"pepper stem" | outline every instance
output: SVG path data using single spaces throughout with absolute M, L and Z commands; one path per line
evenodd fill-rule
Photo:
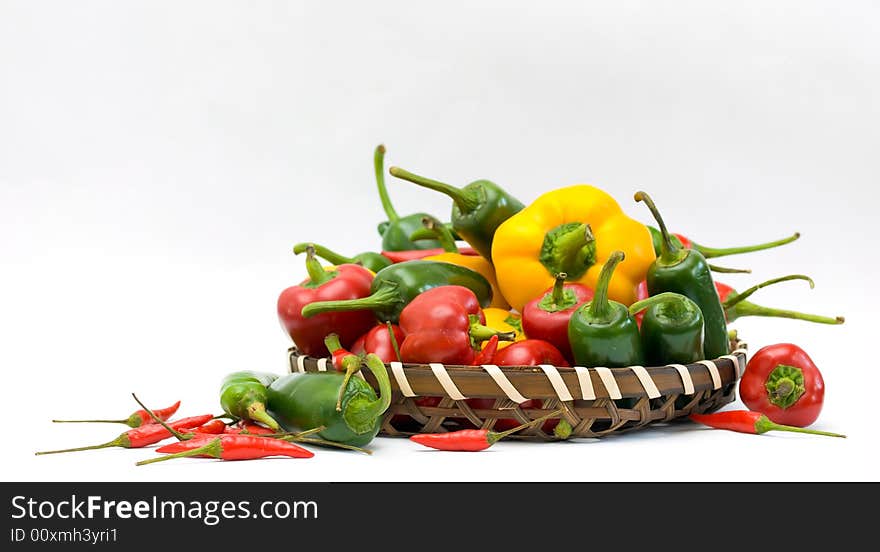
M 765 307 L 746 301 L 742 301 L 736 304 L 735 311 L 737 318 L 745 316 L 755 316 L 793 319 L 823 324 L 834 325 L 844 324 L 845 320 L 844 316 L 831 317 L 805 313 L 795 311 Z
M 688 299 L 686 297 L 677 293 L 669 292 L 665 292 L 652 296 L 634 303 L 628 308 L 630 315 L 634 315 L 641 311 L 660 303 L 665 303 L 682 302 Z
M 458 253 L 459 251 L 451 231 L 446 225 L 442 224 L 438 225 L 434 219 L 430 217 L 423 217 L 421 220 L 423 227 L 416 230 L 409 236 L 410 241 L 414 241 L 430 239 L 437 240 L 445 252 L 452 253 Z
M 762 434 L 771 431 L 784 431 L 826 436 L 844 438 L 846 437 L 846 435 L 835 433 L 809 429 L 779 424 L 772 422 L 766 415 L 762 415 L 755 424 L 755 429 L 757 434 Z
M 560 272 L 555 275 L 555 280 L 551 294 L 551 299 L 554 306 L 562 305 L 565 302 L 564 287 L 565 282 L 568 276 L 566 272 Z
M 734 306 L 743 301 L 760 289 L 781 282 L 792 280 L 804 280 L 809 283 L 811 290 L 815 286 L 814 281 L 809 277 L 805 275 L 795 274 L 774 278 L 751 287 L 741 293 L 727 299 L 723 304 L 725 310 Z
M 796 240 L 800 237 L 800 233 L 797 232 L 792 235 L 783 239 L 747 246 L 720 248 L 714 248 L 700 245 L 692 241 L 692 248 L 697 250 L 702 253 L 705 258 L 713 258 L 744 253 L 759 251 L 773 248 L 790 243 Z
M 299 243 L 294 246 L 293 251 L 296 254 L 300 254 L 307 251 L 309 247 L 312 247 L 315 251 L 316 256 L 320 257 L 333 264 L 337 264 L 357 263 L 356 259 L 350 257 L 346 257 L 326 247 L 312 243 Z
M 325 270 L 316 257 L 316 249 L 314 244 L 308 244 L 305 250 L 307 254 L 306 263 L 306 267 L 309 277 L 311 286 L 316 287 L 321 285 L 332 279 L 333 275 Z
M 386 150 L 385 145 L 381 144 L 376 147 L 374 154 L 374 164 L 375 176 L 382 206 L 384 211 L 390 222 L 395 222 L 399 220 L 399 215 L 394 208 L 389 196 L 385 182 L 384 175 L 384 157 Z
M 444 183 L 414 174 L 398 167 L 392 167 L 388 170 L 393 176 L 413 183 L 417 185 L 437 191 L 446 195 L 453 199 L 460 211 L 464 214 L 469 213 L 475 210 L 479 207 L 480 201 L 477 192 L 460 188 Z
M 359 357 L 353 354 L 344 356 L 342 363 L 345 368 L 345 373 L 344 378 L 338 393 L 336 405 L 336 411 L 341 412 L 341 403 L 351 377 L 360 369 L 361 361 Z
M 105 420 L 101 419 L 87 420 L 59 420 L 53 419 L 52 422 L 55 423 L 107 423 L 124 424 L 128 424 L 129 420 Z
M 639 191 L 634 194 L 634 200 L 644 202 L 651 212 L 660 228 L 662 239 L 662 243 L 660 259 L 664 265 L 672 265 L 677 264 L 683 260 L 688 254 L 688 250 L 676 246 L 673 242 L 660 213 L 653 201 L 648 194 L 642 191 Z
M 215 458 L 221 458 L 222 454 L 222 446 L 220 438 L 216 438 L 208 443 L 200 447 L 194 449 L 166 455 L 162 457 L 154 458 L 137 462 L 136 465 L 140 466 L 173 459 L 205 455 Z
M 313 302 L 303 307 L 301 313 L 303 317 L 308 318 L 315 315 L 327 312 L 332 312 L 356 310 L 378 310 L 392 306 L 402 300 L 397 291 L 397 284 L 390 282 L 383 282 L 382 286 L 376 292 L 369 296 L 357 299 Z
M 92 450 L 114 447 L 121 447 L 128 448 L 130 444 L 124 434 L 115 439 L 104 444 L 87 446 L 74 448 L 56 450 L 36 452 L 35 455 L 44 455 L 62 453 Z
M 501 439 L 517 432 L 545 421 L 564 412 L 563 408 L 555 411 L 531 421 L 520 425 L 502 432 L 489 431 L 489 432 L 486 438 L 490 445 L 494 444 Z
M 711 264 L 708 264 L 709 269 L 714 272 L 719 273 L 752 273 L 751 269 L 741 269 L 725 267 Z
M 188 440 L 193 436 L 191 435 L 187 436 L 179 432 L 170 426 L 164 421 L 159 418 L 138 399 L 134 392 L 132 396 L 137 403 L 147 412 L 154 421 L 159 424 L 168 431 L 175 437 L 180 441 Z
M 402 358 L 400 352 L 399 345 L 395 334 L 393 330 L 393 325 L 389 320 L 386 324 L 387 329 L 389 333 L 389 340 L 395 353 L 396 358 L 398 362 L 402 362 Z
M 248 418 L 253 421 L 262 423 L 274 431 L 278 431 L 281 429 L 277 421 L 268 414 L 265 404 L 261 402 L 252 402 L 247 408 Z
M 365 358 L 366 365 L 376 379 L 379 387 L 379 398 L 366 405 L 364 409 L 364 416 L 370 419 L 375 419 L 382 415 L 390 406 L 392 392 L 389 377 L 383 361 L 374 353 L 369 353 Z
M 596 287 L 593 298 L 590 302 L 589 311 L 590 315 L 593 320 L 604 320 L 610 315 L 611 310 L 608 298 L 608 289 L 612 275 L 617 265 L 625 259 L 625 254 L 621 251 L 614 251 L 610 256 L 604 265 L 598 278 Z
M 504 332 L 482 324 L 478 322 L 472 322 L 469 329 L 469 332 L 472 342 L 477 343 L 488 340 L 497 335 L 499 341 L 514 341 L 516 337 L 516 332 Z

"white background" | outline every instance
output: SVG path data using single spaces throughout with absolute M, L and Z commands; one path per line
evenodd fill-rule
M 875 480 L 876 473 L 876 224 L 880 86 L 878 8 L 872 2 L 445 2 L 432 7 L 412 2 L 6 2 L 0 4 L 0 357 L 6 440 L 0 460 L 4 480 L 265 480 L 328 481 Z M 637 188 L 651 192 L 672 228 L 708 245 L 744 244 L 802 232 L 801 240 L 782 249 L 726 259 L 725 265 L 752 267 L 753 273 L 722 278 L 740 289 L 770 277 L 799 271 L 815 277 L 816 289 L 796 281 L 762 291 L 754 300 L 767 304 L 847 317 L 844 326 L 822 326 L 787 320 L 744 319 L 734 324 L 752 349 L 785 340 L 805 347 L 825 375 L 828 400 L 816 427 L 849 434 L 846 440 L 788 434 L 748 436 L 682 424 L 598 440 L 550 444 L 502 442 L 482 454 L 428 452 L 403 439 L 377 438 L 371 455 L 320 450 L 314 459 L 232 463 L 197 460 L 134 468 L 151 451 L 114 450 L 35 458 L 33 451 L 100 442 L 115 436 L 124 426 L 62 426 L 49 423 L 53 417 L 123 416 L 135 409 L 131 391 L 156 407 L 181 399 L 184 413 L 218 412 L 217 388 L 223 375 L 238 368 L 284 372 L 289 339 L 280 331 L 275 312 L 276 295 L 305 276 L 301 260 L 289 251 L 294 243 L 311 239 L 349 253 L 379 248 L 375 224 L 383 218 L 372 177 L 371 152 L 380 141 L 388 145 L 388 162 L 459 185 L 489 177 L 527 202 L 546 190 L 575 183 L 594 183 L 613 194 L 629 214 L 647 223 L 651 217 L 630 199 Z M 450 202 L 443 196 L 390 178 L 389 186 L 399 212 L 429 211 L 448 219 Z

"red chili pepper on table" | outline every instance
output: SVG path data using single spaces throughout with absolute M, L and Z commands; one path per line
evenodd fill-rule
M 809 426 L 817 420 L 823 406 L 825 389 L 823 377 L 815 363 L 803 349 L 791 343 L 780 343 L 766 346 L 758 350 L 748 362 L 739 385 L 740 398 L 749 409 L 763 413 L 773 422 L 801 427 Z
M 297 458 L 313 458 L 314 453 L 294 443 L 268 437 L 243 434 L 222 434 L 209 438 L 195 439 L 177 443 L 178 447 L 184 450 L 161 457 L 136 462 L 138 466 L 184 457 L 207 457 L 225 460 L 246 460 L 262 458 L 273 456 L 283 456 Z
M 289 287 L 282 291 L 277 302 L 277 311 L 280 322 L 299 350 L 305 354 L 317 357 L 328 356 L 328 351 L 323 340 L 329 333 L 337 333 L 343 346 L 350 347 L 360 335 L 365 333 L 376 324 L 376 319 L 370 310 L 354 310 L 327 312 L 315 315 L 307 319 L 302 316 L 302 308 L 313 302 L 324 301 L 357 299 L 369 296 L 373 275 L 370 271 L 359 265 L 353 264 L 340 265 L 328 272 L 316 258 L 314 248 L 307 248 L 306 268 L 310 277 L 297 285 Z
M 163 426 L 158 424 L 149 424 L 123 432 L 115 439 L 103 444 L 67 449 L 39 452 L 35 454 L 40 455 L 90 450 L 113 447 L 132 448 L 139 448 L 157 443 L 172 436 L 171 432 Z M 215 417 L 211 413 L 182 419 L 166 424 L 175 430 L 190 431 Z
M 813 430 L 787 425 L 778 424 L 772 421 L 765 415 L 759 412 L 744 410 L 737 410 L 703 414 L 692 414 L 688 417 L 693 421 L 713 428 L 722 429 L 743 433 L 754 434 L 762 434 L 772 430 L 804 433 L 835 437 L 847 437 L 844 435 L 835 433 Z
M 503 438 L 529 427 L 540 423 L 562 413 L 561 409 L 549 414 L 502 432 L 497 432 L 486 429 L 467 429 L 444 433 L 422 434 L 411 435 L 410 440 L 424 446 L 439 450 L 448 451 L 478 452 L 488 448 Z
M 448 285 L 430 289 L 420 294 L 401 311 L 399 325 L 405 336 L 400 348 L 402 362 L 472 365 L 476 357 L 477 349 L 476 344 L 497 335 L 501 339 L 512 341 L 516 336 L 511 332 L 505 333 L 482 325 L 485 319 L 476 296 L 471 290 L 462 286 Z
M 524 333 L 530 338 L 540 339 L 550 343 L 561 352 L 563 356 L 571 361 L 572 355 L 568 337 L 568 324 L 571 317 L 578 307 L 592 299 L 594 295 L 593 290 L 585 285 L 574 283 L 565 284 L 567 274 L 561 273 L 556 275 L 556 281 L 553 287 L 549 288 L 543 295 L 532 300 L 523 307 L 522 322 Z
M 431 248 L 433 249 L 417 250 L 393 251 L 384 251 L 380 253 L 394 263 L 398 263 L 413 260 L 420 260 L 430 256 L 440 255 L 446 252 L 443 248 Z M 464 255 L 475 256 L 480 255 L 471 247 L 459 247 L 458 252 Z
M 125 419 L 115 420 L 106 420 L 102 419 L 88 420 L 51 420 L 55 423 L 118 423 L 127 425 L 134 428 L 149 424 L 155 423 L 145 408 L 134 412 Z M 178 401 L 171 406 L 164 408 L 151 410 L 160 420 L 167 420 L 176 413 L 181 403 Z

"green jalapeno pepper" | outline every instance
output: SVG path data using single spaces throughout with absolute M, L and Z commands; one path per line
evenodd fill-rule
M 388 220 L 380 223 L 377 229 L 382 238 L 382 251 L 404 251 L 440 248 L 440 243 L 436 240 L 421 240 L 417 242 L 410 240 L 409 236 L 415 231 L 422 228 L 422 218 L 427 217 L 439 224 L 443 224 L 437 218 L 425 213 L 419 213 L 403 216 L 398 214 L 391 201 L 385 183 L 383 163 L 386 150 L 384 145 L 378 145 L 374 153 L 374 162 L 375 176 L 382 206 Z
M 225 413 L 234 418 L 263 423 L 274 430 L 279 430 L 279 424 L 266 412 L 267 394 L 267 387 L 277 379 L 276 375 L 262 372 L 240 371 L 229 374 L 223 379 L 220 390 L 220 404 Z
M 670 239 L 674 246 L 678 248 L 685 248 L 698 250 L 706 259 L 752 252 L 764 250 L 773 248 L 793 242 L 799 238 L 800 234 L 796 233 L 791 236 L 781 239 L 769 242 L 754 245 L 719 248 L 710 247 L 699 244 L 687 238 L 681 240 L 681 236 L 674 233 L 670 235 Z M 647 225 L 651 235 L 654 249 L 657 256 L 661 255 L 663 244 L 663 236 L 661 231 L 655 227 Z
M 707 358 L 715 358 L 729 354 L 729 336 L 724 311 L 711 274 L 711 270 L 704 256 L 698 250 L 676 247 L 654 202 L 646 193 L 639 191 L 634 196 L 634 200 L 645 202 L 659 225 L 663 239 L 660 254 L 648 269 L 647 280 L 648 291 L 651 296 L 666 292 L 678 293 L 689 298 L 699 307 L 704 319 L 704 352 Z
M 419 176 L 397 167 L 392 167 L 388 170 L 394 176 L 445 194 L 453 199 L 451 222 L 456 233 L 486 259 L 491 259 L 491 245 L 496 229 L 506 220 L 524 208 L 524 204 L 494 183 L 487 180 L 477 180 L 461 188 Z
M 391 403 L 391 390 L 389 378 L 383 362 L 376 354 L 367 354 L 364 362 L 378 383 L 379 393 L 378 397 L 372 386 L 361 378 L 351 378 L 347 380 L 338 409 L 337 402 L 345 377 L 343 373 L 334 371 L 294 373 L 280 377 L 268 387 L 268 411 L 287 431 L 304 431 L 324 426 L 317 435 L 322 439 L 352 446 L 361 447 L 369 443 L 379 432 L 383 415 Z
M 614 251 L 603 266 L 599 276 L 593 299 L 579 307 L 571 316 L 568 327 L 568 335 L 575 363 L 587 367 L 623 367 L 645 364 L 638 324 L 630 313 L 625 305 L 608 299 L 608 286 L 614 270 L 624 258 L 624 252 Z
M 696 303 L 681 294 L 664 292 L 632 304 L 629 308 L 631 316 L 645 309 L 640 331 L 646 363 L 651 366 L 662 366 L 668 364 L 689 364 L 705 358 L 703 346 L 704 323 L 702 313 Z
M 492 300 L 493 294 L 491 286 L 487 279 L 477 272 L 465 267 L 438 261 L 416 260 L 394 264 L 379 271 L 373 280 L 371 286 L 371 295 L 359 299 L 313 302 L 302 308 L 302 316 L 307 318 L 321 313 L 335 311 L 372 310 L 380 321 L 397 323 L 401 312 L 406 305 L 421 293 L 435 287 L 447 285 L 458 285 L 468 288 L 474 292 L 482 307 L 488 307 Z

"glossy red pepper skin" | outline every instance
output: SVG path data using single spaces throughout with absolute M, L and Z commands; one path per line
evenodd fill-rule
M 648 289 L 646 280 L 642 280 L 638 285 L 636 289 L 636 302 L 646 299 L 650 296 Z M 640 328 L 644 315 L 644 309 L 635 314 L 634 316 Z M 716 283 L 716 288 L 718 287 Z M 720 300 L 723 302 L 723 299 Z
M 248 433 L 254 435 L 268 435 L 273 434 L 276 432 L 269 428 L 250 422 L 242 420 L 235 424 L 226 427 L 224 433 L 236 434 L 243 433 Z
M 331 333 L 338 334 L 342 345 L 349 348 L 359 336 L 367 332 L 376 322 L 374 314 L 368 310 L 356 310 L 320 313 L 309 318 L 302 317 L 302 308 L 312 302 L 357 299 L 369 296 L 373 275 L 370 271 L 361 266 L 352 264 L 343 264 L 335 268 L 330 279 L 317 285 L 312 284 L 312 278 L 307 278 L 297 285 L 289 287 L 280 294 L 277 303 L 277 313 L 283 327 L 301 352 L 310 356 L 323 357 L 329 354 L 324 342 L 325 336 Z
M 202 434 L 220 434 L 226 431 L 227 427 L 224 421 L 220 419 L 213 419 L 192 430 L 193 433 Z
M 420 363 L 424 364 L 437 363 L 460 365 L 472 365 L 476 356 L 469 334 L 465 331 L 436 328 L 429 328 L 406 336 L 401 346 L 401 356 L 404 363 Z
M 364 335 L 360 347 L 360 351 L 356 352 L 356 347 L 352 346 L 352 351 L 356 354 L 364 354 L 371 353 L 375 354 L 385 363 L 389 363 L 393 361 L 399 361 L 391 338 L 392 332 L 399 348 L 405 337 L 403 330 L 398 325 L 390 324 L 392 330 L 389 330 L 388 324 L 382 324 L 374 327 Z
M 825 388 L 823 377 L 815 363 L 803 349 L 791 343 L 780 343 L 766 346 L 760 349 L 750 358 L 739 385 L 740 398 L 749 409 L 765 414 L 772 422 L 799 427 L 807 427 L 817 420 L 823 407 Z
M 494 364 L 494 357 L 498 349 L 499 340 L 497 335 L 491 337 L 485 344 L 481 351 L 477 354 L 473 362 L 474 365 Z
M 245 460 L 263 458 L 271 456 L 285 456 L 297 458 L 310 458 L 314 456 L 312 452 L 298 445 L 283 440 L 260 436 L 241 434 L 227 434 L 217 435 L 204 435 L 185 441 L 180 441 L 158 448 L 155 452 L 172 454 L 185 453 L 195 453 L 193 456 L 219 458 L 225 460 Z M 206 449 L 206 446 L 219 440 L 219 447 L 215 449 Z M 205 449 L 200 453 L 196 452 L 200 449 Z
M 395 251 L 384 251 L 380 253 L 394 263 L 406 262 L 406 261 L 423 259 L 429 256 L 441 255 L 447 251 L 441 248 L 432 248 L 434 249 Z M 459 254 L 475 256 L 479 254 L 471 247 L 458 247 Z
M 446 433 L 426 434 L 417 434 L 410 437 L 412 441 L 427 447 L 445 451 L 479 452 L 488 448 L 493 444 L 489 441 L 489 430 L 483 429 L 465 429 Z
M 769 431 L 777 431 L 794 432 L 817 435 L 845 438 L 845 435 L 830 432 L 805 429 L 797 426 L 781 424 L 774 422 L 761 412 L 744 410 L 734 410 L 704 414 L 693 413 L 688 417 L 693 421 L 713 428 L 733 431 L 741 433 L 760 435 Z
M 564 294 L 568 295 L 569 300 L 563 309 L 557 310 L 553 307 L 552 298 L 554 287 L 550 288 L 541 296 L 532 300 L 523 307 L 522 316 L 522 324 L 525 335 L 529 338 L 539 339 L 551 343 L 570 362 L 572 358 L 572 353 L 568 335 L 568 325 L 572 315 L 581 305 L 591 300 L 594 295 L 593 290 L 585 285 L 577 284 L 565 284 L 562 288 Z

